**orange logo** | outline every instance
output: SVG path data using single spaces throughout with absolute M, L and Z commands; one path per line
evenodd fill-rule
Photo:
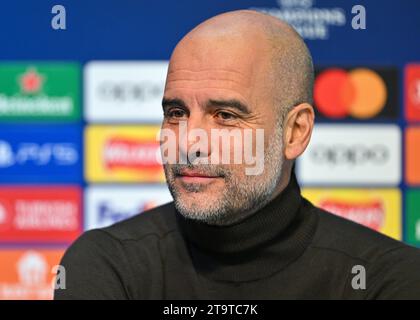
M 59 264 L 64 252 L 63 250 L 2 250 L 0 253 L 1 268 L 0 277 L 0 299 L 5 300 L 49 300 L 53 298 L 55 273 L 53 271 L 53 267 Z
M 314 101 L 319 112 L 325 116 L 332 118 L 343 118 L 347 116 L 351 116 L 355 118 L 364 119 L 370 118 L 378 114 L 385 106 L 387 99 L 387 88 L 383 79 L 375 72 L 369 69 L 363 68 L 359 68 L 348 71 L 338 68 L 330 68 L 320 73 L 317 77 L 314 86 Z
M 405 171 L 406 182 L 411 185 L 420 185 L 420 127 L 412 127 L 407 129 L 405 139 L 406 137 L 405 145 L 406 143 L 406 173 Z

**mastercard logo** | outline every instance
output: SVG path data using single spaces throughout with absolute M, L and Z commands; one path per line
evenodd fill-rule
M 342 118 L 350 116 L 360 119 L 365 119 L 373 117 L 380 113 L 385 106 L 387 101 L 387 87 L 381 76 L 376 72 L 366 68 L 359 68 L 348 71 L 340 68 L 330 68 L 319 73 L 314 84 L 314 101 L 318 111 L 323 115 L 330 118 Z

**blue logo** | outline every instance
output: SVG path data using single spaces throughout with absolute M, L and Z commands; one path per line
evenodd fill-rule
M 76 183 L 82 181 L 82 131 L 81 126 L 75 125 L 1 125 L 0 130 L 0 182 L 4 183 L 25 182 L 29 183 L 34 182 L 51 182 Z
M 129 218 L 134 215 L 140 212 L 141 211 L 124 211 L 118 210 L 120 211 L 115 211 L 108 203 L 104 202 L 98 204 L 98 223 L 102 225 L 103 224 L 109 225 Z

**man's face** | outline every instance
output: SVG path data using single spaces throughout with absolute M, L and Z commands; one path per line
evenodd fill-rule
M 172 130 L 177 139 L 173 146 L 176 150 L 176 154 L 184 156 L 188 161 L 183 164 L 179 163 L 181 158 L 177 157 L 177 163 L 164 164 L 165 175 L 177 209 L 183 216 L 213 224 L 230 224 L 257 210 L 271 200 L 280 180 L 283 159 L 282 150 L 282 134 L 274 108 L 270 82 L 269 59 L 265 56 L 269 50 L 261 46 L 254 47 L 241 38 L 235 39 L 219 37 L 208 42 L 206 38 L 186 41 L 177 47 L 171 59 L 163 100 L 164 118 L 162 129 Z M 253 156 L 261 156 L 259 161 L 263 161 L 263 170 L 257 174 L 248 174 L 246 168 L 251 165 L 245 159 L 245 145 L 251 146 Z M 227 150 L 230 156 L 229 164 L 222 161 L 227 144 L 220 138 L 214 138 L 214 132 L 223 133 L 218 137 L 227 136 L 230 143 Z M 201 159 L 207 157 L 208 164 L 193 162 L 196 155 Z M 197 136 L 198 129 L 207 136 L 205 141 Z M 240 161 L 234 161 L 235 153 L 242 150 Z M 235 135 L 228 136 L 234 131 L 242 142 L 238 144 Z M 257 139 L 258 132 L 263 133 L 263 141 Z M 210 159 L 220 159 L 217 163 Z M 258 150 L 264 151 L 258 155 Z

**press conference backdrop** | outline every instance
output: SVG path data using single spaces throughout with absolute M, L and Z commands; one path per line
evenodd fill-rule
M 168 61 L 171 51 L 184 34 L 203 20 L 225 11 L 250 8 L 283 18 L 293 24 L 305 39 L 312 53 L 316 67 L 315 104 L 317 123 L 310 146 L 297 164 L 297 176 L 303 187 L 303 194 L 314 203 L 334 213 L 416 246 L 420 243 L 420 1 L 367 0 L 349 1 L 307 0 L 251 1 L 239 0 L 227 2 L 202 0 L 156 1 L 101 0 L 81 1 L 16 1 L 0 2 L 0 299 L 48 299 L 52 297 L 51 282 L 63 252 L 84 230 L 105 226 L 171 200 L 161 167 L 153 156 L 158 148 L 156 137 L 162 117 L 160 106 Z M 66 13 L 66 30 L 54 30 L 50 22 L 56 14 L 50 13 L 55 4 L 63 5 Z M 363 8 L 366 12 L 366 25 L 363 29 L 363 17 L 356 16 Z

